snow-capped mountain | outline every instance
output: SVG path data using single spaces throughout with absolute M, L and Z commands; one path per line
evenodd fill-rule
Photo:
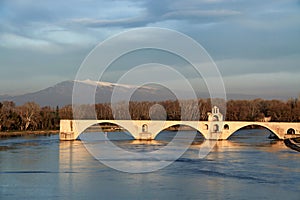
M 131 101 L 153 101 L 174 100 L 175 96 L 171 92 L 166 89 L 162 88 L 147 86 L 143 86 L 139 87 L 132 85 L 119 84 L 115 83 L 104 82 L 100 82 L 88 80 L 81 81 L 64 81 L 57 84 L 51 87 L 35 92 L 21 95 L 11 96 L 6 95 L 4 96 L 0 96 L 0 101 L 6 101 L 4 100 L 13 101 L 18 105 L 21 105 L 27 102 L 32 101 L 37 103 L 42 106 L 62 106 L 72 104 L 72 95 L 74 83 L 76 83 L 84 87 L 96 87 L 95 102 L 98 103 L 107 103 L 111 101 L 111 97 L 114 90 L 117 86 L 118 95 L 119 97 L 126 96 L 127 93 L 133 90 L 135 91 L 131 97 Z
M 140 88 L 152 90 L 156 88 L 145 86 L 141 86 L 141 87 L 133 85 L 123 84 L 116 83 L 104 82 L 94 81 L 87 79 L 88 80 L 78 81 L 79 80 L 75 81 L 75 82 L 84 84 L 89 85 L 101 87 L 112 87 L 110 88 L 118 87 L 130 89 L 135 89 Z
M 79 85 L 84 88 L 96 87 L 95 102 L 98 103 L 107 103 L 111 102 L 111 98 L 114 90 L 117 90 L 118 94 L 119 101 L 126 100 L 125 96 L 134 90 L 134 92 L 130 99 L 132 101 L 157 101 L 172 100 L 176 100 L 175 95 L 169 90 L 165 88 L 153 85 L 142 86 L 140 87 L 133 85 L 122 84 L 106 82 L 101 82 L 89 80 L 84 80 L 80 81 L 64 81 L 57 84 L 53 86 L 36 92 L 13 96 L 5 95 L 0 95 L 0 102 L 5 101 L 14 101 L 17 105 L 21 105 L 28 102 L 32 101 L 37 103 L 42 106 L 52 106 L 50 107 L 61 106 L 72 104 L 72 99 L 73 87 L 75 83 Z M 227 94 L 227 99 L 253 99 L 258 97 L 253 95 L 237 94 Z M 208 98 L 210 97 L 208 93 L 200 93 L 196 91 L 196 95 L 200 98 Z M 274 99 L 285 99 L 280 97 L 273 97 L 265 96 L 259 98 Z M 184 97 L 184 90 L 180 92 Z M 185 97 L 189 100 L 189 95 Z M 124 99 L 121 98 L 124 96 Z

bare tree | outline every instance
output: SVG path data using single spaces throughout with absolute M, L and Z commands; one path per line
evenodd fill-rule
M 11 101 L 5 101 L 1 103 L 0 116 L 0 130 L 11 130 L 15 123 L 15 119 L 16 115 L 14 114 L 16 109 L 15 108 L 15 103 Z
M 59 115 L 61 119 L 73 119 L 73 117 L 72 106 L 70 105 L 69 105 L 62 107 L 59 111 Z
M 29 126 L 32 126 L 33 130 L 37 128 L 40 115 L 40 106 L 37 104 L 33 102 L 28 102 L 18 108 L 19 116 L 20 116 L 22 121 L 21 126 L 21 130 L 27 130 Z

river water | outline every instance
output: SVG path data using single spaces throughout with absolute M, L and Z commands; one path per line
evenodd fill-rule
M 139 173 L 135 174 L 120 172 L 104 165 L 90 155 L 81 141 L 59 142 L 58 135 L 46 136 L 33 136 L 4 139 L 0 139 L 0 199 L 181 199 L 295 199 L 300 200 L 300 153 L 287 148 L 282 141 L 274 141 L 267 139 L 269 132 L 259 129 L 252 130 L 242 130 L 238 132 L 227 141 L 219 141 L 209 154 L 203 159 L 198 158 L 198 148 L 203 141 L 201 137 L 197 137 L 186 153 L 170 165 L 160 170 L 149 173 Z M 155 147 L 168 142 L 176 133 L 165 131 L 159 135 L 158 141 L 152 143 L 137 143 L 129 139 L 128 135 L 121 133 L 107 133 L 109 137 L 120 147 L 133 150 L 142 148 L 151 151 Z

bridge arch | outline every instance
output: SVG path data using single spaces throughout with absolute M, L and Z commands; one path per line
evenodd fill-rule
M 207 133 L 206 126 L 208 125 L 203 124 L 203 127 L 199 126 L 199 122 L 195 121 L 187 121 L 189 122 L 183 121 L 166 121 L 166 123 L 160 129 L 155 131 L 156 132 L 152 132 L 153 136 L 153 138 L 156 138 L 162 131 L 167 129 L 168 128 L 175 126 L 187 126 L 198 132 L 206 139 L 208 138 L 207 134 L 205 133 L 205 129 Z
M 113 124 L 125 129 L 134 139 L 135 137 L 134 133 L 136 132 L 135 127 L 128 123 L 129 121 L 126 124 L 126 120 L 125 122 L 116 120 L 79 120 L 75 120 L 73 123 L 73 128 L 75 132 L 75 139 L 76 139 L 86 130 L 90 127 L 97 124 Z
M 213 127 L 213 132 L 219 132 L 220 128 L 218 124 L 214 124 Z
M 142 132 L 148 132 L 148 125 L 147 124 L 143 124 L 142 127 Z
M 98 122 L 98 123 L 92 125 L 86 128 L 78 137 L 84 133 L 91 132 L 97 133 L 101 132 L 104 133 L 105 137 L 110 140 L 116 140 L 113 138 L 117 135 L 108 134 L 111 132 L 119 132 L 118 135 L 118 140 L 130 140 L 134 139 L 133 135 L 124 127 L 115 123 L 102 122 Z
M 296 133 L 295 129 L 294 128 L 290 128 L 288 129 L 286 134 L 292 135 Z
M 228 124 L 225 124 L 223 128 L 225 130 L 229 130 L 229 128 L 230 128 Z
M 160 130 L 153 134 L 155 135 L 154 139 L 158 139 L 156 138 L 164 131 L 172 127 L 179 126 L 187 127 L 190 129 L 187 131 L 197 131 L 199 134 L 200 135 L 205 139 L 205 134 L 197 128 L 197 126 L 190 125 L 183 123 L 174 123 L 173 125 L 165 126 L 164 127 L 164 128 Z M 196 135 L 195 136 L 196 138 Z
M 250 122 L 248 123 L 243 123 L 243 125 L 232 127 L 234 128 L 230 129 L 230 133 L 226 139 L 230 138 L 233 135 L 238 131 L 247 127 L 252 126 L 260 127 L 264 128 L 268 130 L 273 134 L 277 136 L 276 137 L 280 138 L 281 137 L 277 132 L 267 125 L 266 124 L 256 123 Z
M 218 115 L 214 115 L 212 119 L 212 121 L 219 121 L 219 119 Z

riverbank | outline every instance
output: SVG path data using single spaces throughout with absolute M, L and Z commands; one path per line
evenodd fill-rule
M 0 138 L 15 137 L 27 136 L 32 135 L 47 135 L 45 136 L 50 135 L 59 134 L 59 130 L 40 130 L 36 131 L 14 131 L 0 132 Z

